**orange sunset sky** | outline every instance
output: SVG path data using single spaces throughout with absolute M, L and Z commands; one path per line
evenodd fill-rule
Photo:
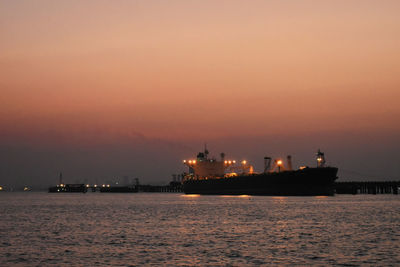
M 396 154 L 400 146 L 400 1 L 206 1 L 0 1 L 0 156 L 1 164 L 0 183 L 13 184 L 31 183 L 50 184 L 61 170 L 74 179 L 102 180 L 112 176 L 133 175 L 145 181 L 168 181 L 171 173 L 182 171 L 180 159 L 191 156 L 207 142 L 211 151 L 216 155 L 223 150 L 238 158 L 243 157 L 258 160 L 255 164 L 262 165 L 262 157 L 268 153 L 280 156 L 291 153 L 298 157 L 298 162 L 311 160 L 316 149 L 322 148 L 339 169 L 349 171 L 339 173 L 342 179 L 399 179 L 400 157 Z M 159 163 L 157 167 L 148 162 L 153 160 Z M 352 176 L 350 172 L 357 173 L 362 177 Z

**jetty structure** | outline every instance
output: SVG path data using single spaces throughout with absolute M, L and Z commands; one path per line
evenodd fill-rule
M 51 193 L 86 193 L 88 188 L 84 185 L 86 184 L 67 184 L 63 183 L 63 177 L 62 173 L 60 173 L 59 178 L 59 184 L 58 184 L 55 186 L 49 187 L 48 192 Z

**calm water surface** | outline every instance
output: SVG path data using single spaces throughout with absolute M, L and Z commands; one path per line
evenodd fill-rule
M 139 266 L 146 265 L 161 266 L 253 266 L 288 265 L 387 266 L 400 265 L 400 195 L 340 195 L 333 197 L 258 197 L 189 196 L 167 193 L 107 194 L 96 193 L 78 194 L 29 193 L 0 193 L 0 266 L 61 266 L 65 265 L 82 266 Z

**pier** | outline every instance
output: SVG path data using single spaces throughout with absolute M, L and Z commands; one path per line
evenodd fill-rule
M 182 183 L 177 181 L 173 181 L 166 185 L 145 185 L 139 184 L 128 186 L 112 186 L 108 184 L 99 185 L 69 184 L 63 184 L 52 187 L 49 188 L 49 192 L 79 192 L 86 193 L 87 191 L 107 193 L 113 192 L 118 193 L 154 192 L 169 193 L 178 193 L 183 192 Z M 361 181 L 359 182 L 351 181 L 349 182 L 334 182 L 334 188 L 336 194 L 378 194 L 393 194 L 398 195 L 400 191 L 400 181 Z
M 173 193 L 177 193 L 182 192 L 182 186 L 179 182 L 179 184 L 172 184 L 162 186 L 146 185 L 139 185 L 138 189 L 140 193 L 141 192 L 164 192 L 169 193 L 167 192 Z
M 369 181 L 367 182 L 335 182 L 335 188 L 336 194 L 395 194 L 399 194 L 400 181 Z
M 138 184 L 131 186 L 110 186 L 109 184 L 97 185 L 86 185 L 87 189 L 92 191 L 93 192 L 99 192 L 106 193 L 110 192 L 123 193 L 148 192 L 155 192 L 174 193 L 178 193 L 183 191 L 181 182 L 172 181 L 167 185 L 146 185 Z

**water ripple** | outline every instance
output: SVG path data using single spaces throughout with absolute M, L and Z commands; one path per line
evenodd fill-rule
M 208 196 L 184 197 L 179 194 L 102 194 L 96 193 L 63 195 L 32 193 L 10 193 L 0 194 L 0 235 L 2 239 L 0 246 L 0 266 L 60 266 L 64 265 L 83 266 L 139 266 L 143 265 L 158 266 L 282 266 L 303 265 L 362 266 L 367 265 L 392 266 L 400 263 L 400 197 L 391 195 L 375 196 L 362 195 L 352 196 L 339 196 L 327 198 L 297 197 L 278 198 L 270 197 L 230 197 Z

